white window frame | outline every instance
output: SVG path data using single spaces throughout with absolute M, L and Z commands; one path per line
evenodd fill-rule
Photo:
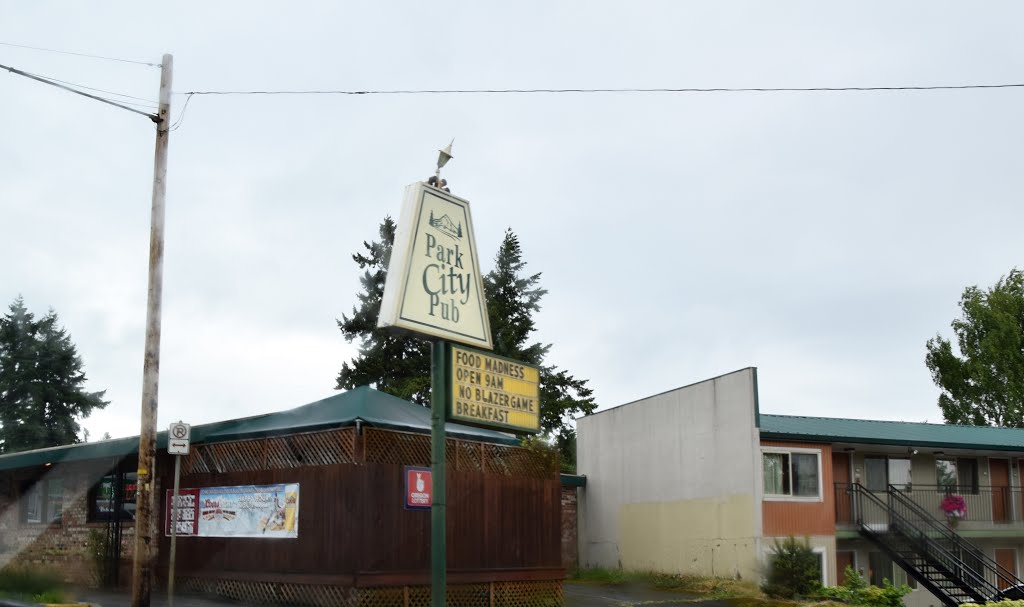
M 825 547 L 812 547 L 812 552 L 816 554 L 820 555 L 820 567 L 821 579 L 819 580 L 824 587 L 829 586 L 828 565 L 828 554 Z
M 808 502 L 806 503 L 823 502 L 822 449 L 804 448 L 776 447 L 761 447 L 761 467 L 763 476 L 763 458 L 765 454 L 812 454 L 816 455 L 817 461 L 817 496 L 801 496 L 764 493 L 764 478 L 761 479 L 761 489 L 764 501 Z M 796 479 L 792 479 L 790 489 L 791 493 Z M 792 466 L 792 460 L 790 457 L 790 466 Z
M 43 523 L 45 516 L 44 508 L 45 508 L 45 482 L 38 482 L 32 484 L 24 493 L 21 498 L 25 500 L 25 510 L 22 519 L 22 523 L 27 524 L 39 524 Z

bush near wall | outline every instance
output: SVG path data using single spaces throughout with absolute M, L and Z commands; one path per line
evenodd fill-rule
M 769 560 L 767 573 L 762 589 L 768 596 L 776 598 L 793 599 L 813 596 L 821 590 L 820 560 L 810 547 L 807 539 L 801 542 L 791 536 L 783 541 L 776 540 Z
M 31 601 L 35 603 L 48 603 L 63 602 L 65 598 L 60 577 L 57 573 L 46 569 L 34 569 L 23 567 L 8 567 L 0 571 L 0 597 Z
M 872 607 L 903 607 L 903 596 L 912 591 L 908 585 L 894 586 L 888 579 L 883 579 L 883 587 L 871 586 L 853 567 L 847 566 L 844 572 L 845 581 L 843 585 L 836 587 L 825 587 L 820 590 L 819 595 L 823 599 L 838 601 L 854 605 L 862 605 Z M 1017 607 L 1024 607 L 1023 604 Z

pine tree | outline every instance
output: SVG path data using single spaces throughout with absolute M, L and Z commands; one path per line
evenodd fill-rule
M 544 364 L 551 345 L 529 341 L 535 329 L 534 314 L 540 311 L 540 301 L 547 291 L 539 287 L 540 273 L 524 275 L 526 265 L 518 238 L 509 229 L 496 256 L 494 269 L 483 278 L 495 354 L 541 367 L 540 407 L 542 432 L 553 437 L 564 461 L 574 461 L 575 433 L 571 420 L 573 416 L 592 412 L 597 407 L 586 380 L 578 379 L 553 365 Z M 359 303 L 350 316 L 343 316 L 338 325 L 347 341 L 360 341 L 359 356 L 343 365 L 336 382 L 336 389 L 350 389 L 363 385 L 370 385 L 385 392 L 428 406 L 430 391 L 430 345 L 425 341 L 409 336 L 399 336 L 376 327 L 396 225 L 387 217 L 379 229 L 380 241 L 362 243 L 366 252 L 354 254 L 353 259 L 364 272 L 361 280 L 363 291 L 358 295 Z
M 570 421 L 575 415 L 592 413 L 596 407 L 591 389 L 587 385 L 587 380 L 579 379 L 554 365 L 545 364 L 551 346 L 529 340 L 536 329 L 534 314 L 540 311 L 540 301 L 548 292 L 539 286 L 541 273 L 526 275 L 521 246 L 517 237 L 509 228 L 495 258 L 495 268 L 484 277 L 484 286 L 487 297 L 488 312 L 495 353 L 541 367 L 540 398 L 541 428 L 547 434 L 554 436 L 564 461 L 574 461 L 575 431 Z
M 350 362 L 344 363 L 337 377 L 336 389 L 349 389 L 368 384 L 377 389 L 429 407 L 430 383 L 430 346 L 428 342 L 377 328 L 387 269 L 395 235 L 396 223 L 388 216 L 379 227 L 379 241 L 362 243 L 366 253 L 355 253 L 352 258 L 364 272 L 360 280 L 363 290 L 358 296 L 359 306 L 353 308 L 351 316 L 343 316 L 337 324 L 348 342 L 360 341 L 359 355 Z
M 77 420 L 86 417 L 95 409 L 102 409 L 109 403 L 103 399 L 105 391 L 87 393 L 83 390 L 86 379 L 77 350 L 64 328 L 60 327 L 57 314 L 51 310 L 39 320 L 25 308 L 23 298 L 19 297 L 9 306 L 9 312 L 0 319 L 0 454 L 79 442 L 80 427 Z

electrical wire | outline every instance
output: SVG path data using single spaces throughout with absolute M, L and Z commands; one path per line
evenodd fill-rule
M 25 77 L 46 84 L 92 99 L 138 114 L 145 116 L 155 123 L 159 124 L 161 119 L 156 113 L 149 113 L 124 105 L 131 102 L 116 102 L 112 100 L 88 93 L 55 81 L 47 77 L 42 76 L 23 71 L 15 68 L 0 64 L 0 69 L 4 69 L 11 73 Z
M 142 101 L 147 105 L 155 108 L 159 106 L 159 102 L 144 98 L 93 87 L 88 86 L 66 81 L 51 77 L 45 77 L 49 80 L 78 88 L 100 92 L 120 97 Z M 144 104 L 130 104 L 142 106 Z
M 10 47 L 62 54 L 104 60 L 142 65 L 159 68 L 162 65 L 153 63 L 126 59 L 82 53 L 24 45 L 4 42 L 0 42 L 0 45 Z
M 461 94 L 580 94 L 603 93 L 741 93 L 764 92 L 768 93 L 785 92 L 866 92 L 995 89 L 1024 88 L 1024 83 L 936 85 L 926 86 L 857 86 L 835 87 L 747 87 L 729 88 L 725 87 L 703 88 L 565 88 L 521 89 L 403 89 L 381 90 L 224 90 L 192 91 L 175 94 L 196 95 L 335 95 L 398 95 Z
M 184 103 L 180 114 L 178 118 L 172 125 L 168 130 L 172 132 L 175 131 L 180 127 L 183 120 L 189 103 L 193 97 L 193 95 L 188 95 Z

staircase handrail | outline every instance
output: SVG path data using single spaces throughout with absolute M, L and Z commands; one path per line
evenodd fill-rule
M 959 534 L 946 527 L 938 519 L 895 486 L 890 484 L 887 491 L 890 496 L 913 511 L 915 515 L 928 524 L 932 529 L 936 530 L 947 539 L 962 549 L 969 551 L 991 571 L 995 574 L 997 579 L 1001 579 L 1006 582 L 1008 587 L 1024 584 L 1016 575 L 989 557 L 977 546 Z
M 858 496 L 866 496 L 891 517 L 902 520 L 906 527 L 916 532 L 914 539 L 920 542 L 925 550 L 929 551 L 934 559 L 961 571 L 964 575 L 973 579 L 965 580 L 981 599 L 990 596 L 998 592 L 998 588 L 990 583 L 957 555 L 949 550 L 927 534 L 924 530 L 920 529 L 904 516 L 859 483 L 851 483 L 851 487 Z M 871 528 L 860 520 L 861 525 L 869 529 Z

